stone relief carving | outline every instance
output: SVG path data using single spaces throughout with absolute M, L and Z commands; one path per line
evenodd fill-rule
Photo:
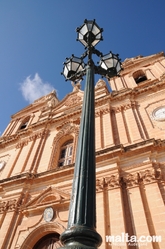
M 95 88 L 99 88 L 105 86 L 106 86 L 106 82 L 104 80 L 100 79 L 99 80 L 96 84 Z
M 51 108 L 55 107 L 56 103 L 56 101 L 55 97 L 52 97 L 50 96 L 48 101 L 47 104 L 48 107 Z
M 104 177 L 100 179 L 98 179 L 100 178 L 96 179 L 96 189 L 97 191 L 101 190 L 105 187 L 109 189 L 112 188 L 120 187 L 119 177 L 118 173 L 117 175 L 112 175 L 108 177 Z
M 139 179 L 137 178 L 139 178 L 137 173 L 133 174 L 129 174 L 123 177 L 124 182 L 125 182 L 127 187 L 133 187 L 138 185 L 139 181 Z
M 16 146 L 17 149 L 23 147 L 23 146 L 27 146 L 30 141 L 34 141 L 35 139 L 39 139 L 40 138 L 49 132 L 49 130 L 45 130 L 45 128 L 43 131 L 35 133 L 30 136 L 26 139 L 18 143 Z
M 119 179 L 119 175 L 112 175 L 109 177 L 105 177 L 105 184 L 109 187 L 107 188 L 112 188 L 119 187 L 120 186 Z
M 16 199 L 11 199 L 8 201 L 4 202 L 0 202 L 0 213 L 2 213 L 6 211 L 13 211 L 19 208 L 22 204 L 23 200 L 23 196 L 21 195 L 18 199 L 14 198 Z
M 5 202 L 0 202 L 0 213 L 2 213 L 7 210 L 7 206 L 8 202 L 7 201 Z
M 104 178 L 100 179 L 96 179 L 96 190 L 98 191 L 103 189 L 104 185 Z
M 131 104 L 133 103 L 129 103 L 127 104 L 115 107 L 111 107 L 111 111 L 112 110 L 117 113 L 121 112 L 123 110 L 131 109 L 133 105 Z
M 70 97 L 65 103 L 66 106 L 72 106 L 80 102 L 82 98 L 81 97 L 76 95 L 77 96 Z
M 147 183 L 154 182 L 156 180 L 155 171 L 154 169 L 150 169 L 152 170 L 147 170 L 140 172 L 140 178 L 144 181 L 142 182 Z
M 108 177 L 98 178 L 96 180 L 96 191 L 103 190 L 104 187 L 110 189 L 115 188 L 122 187 L 122 182 L 124 182 L 125 183 L 127 188 L 135 187 L 139 186 L 139 183 L 144 182 L 142 183 L 146 184 L 158 181 L 156 180 L 160 180 L 163 181 L 162 172 L 163 171 L 159 168 L 155 169 L 151 169 L 133 173 L 125 174 L 121 177 L 121 176 L 117 174 L 113 174 Z M 165 169 L 165 166 L 164 167 Z

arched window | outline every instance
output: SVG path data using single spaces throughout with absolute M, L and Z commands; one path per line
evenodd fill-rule
M 30 119 L 30 117 L 26 117 L 22 122 L 19 128 L 19 130 L 25 129 L 27 126 Z
M 62 166 L 68 165 L 72 163 L 73 149 L 73 140 L 68 140 L 70 141 L 65 142 L 61 147 L 59 160 L 58 165 L 59 166 L 61 167 Z
M 35 246 L 34 245 L 33 249 L 47 249 L 49 248 L 53 249 L 60 248 L 62 245 L 59 240 L 59 236 L 61 235 L 57 234 L 52 233 L 54 234 L 49 234 L 45 236 L 37 242 Z
M 145 74 L 142 70 L 140 70 L 138 71 L 134 73 L 133 72 L 133 77 L 136 83 L 138 84 L 146 80 L 147 80 L 147 78 Z

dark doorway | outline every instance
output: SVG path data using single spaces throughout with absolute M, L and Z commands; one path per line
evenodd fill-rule
M 33 248 L 34 249 L 55 249 L 61 247 L 62 245 L 59 240 L 60 235 L 56 233 L 53 233 L 49 234 L 41 238 L 36 244 Z

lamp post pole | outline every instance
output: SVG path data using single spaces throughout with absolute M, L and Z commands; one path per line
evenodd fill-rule
M 101 244 L 102 240 L 100 235 L 96 231 L 96 184 L 95 161 L 95 107 L 94 84 L 94 75 L 97 71 L 101 71 L 101 69 L 96 68 L 92 59 L 93 47 L 92 42 L 94 42 L 96 38 L 92 32 L 92 25 L 98 27 L 95 21 L 89 21 L 85 20 L 84 24 L 78 31 L 82 31 L 87 27 L 87 31 L 85 34 L 84 39 L 87 45 L 86 52 L 85 56 L 88 56 L 88 60 L 85 69 L 80 71 L 80 69 L 76 72 L 70 68 L 72 63 L 75 69 L 75 61 L 77 61 L 77 57 L 74 61 L 73 57 L 64 64 L 64 76 L 68 79 L 74 79 L 82 77 L 82 73 L 86 75 L 86 79 L 82 111 L 78 144 L 76 155 L 75 167 L 73 181 L 72 192 L 69 212 L 68 225 L 67 229 L 62 233 L 60 239 L 66 249 L 94 249 L 98 248 Z M 99 40 L 101 40 L 103 36 L 99 35 Z M 66 68 L 71 69 L 67 71 Z M 71 74 L 69 73 L 71 70 Z

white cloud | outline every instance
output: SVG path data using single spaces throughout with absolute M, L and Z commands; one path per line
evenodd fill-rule
M 31 103 L 35 100 L 49 93 L 53 90 L 54 90 L 54 87 L 50 84 L 46 82 L 43 82 L 43 81 L 40 77 L 38 73 L 36 73 L 33 79 L 31 76 L 29 76 L 20 84 L 20 88 L 23 96 L 29 103 Z

